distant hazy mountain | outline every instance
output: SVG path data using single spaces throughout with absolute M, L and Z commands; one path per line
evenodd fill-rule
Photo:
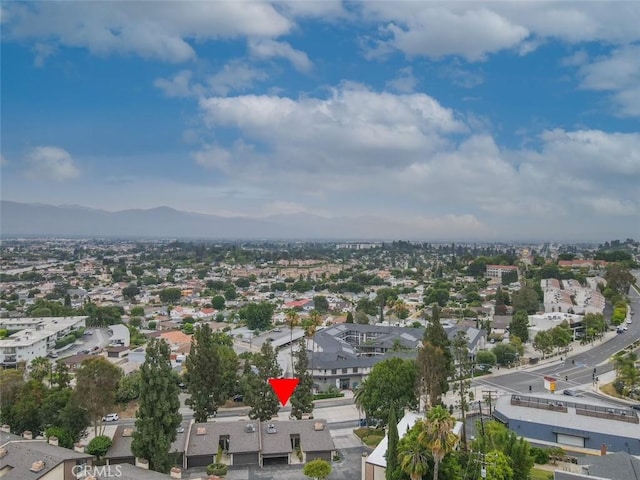
M 304 214 L 278 215 L 261 219 L 237 217 L 232 218 L 184 212 L 167 207 L 161 207 L 145 210 L 136 209 L 111 212 L 74 205 L 68 206 L 58 206 L 2 201 L 0 205 L 0 224 L 2 236 L 56 236 L 111 237 L 207 238 L 214 239 L 377 239 L 395 237 L 408 233 L 400 225 L 373 217 L 345 217 L 327 218 Z

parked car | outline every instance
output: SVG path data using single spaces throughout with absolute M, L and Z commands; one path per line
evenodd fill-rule
M 84 335 L 93 335 L 93 331 L 91 330 L 86 330 L 84 333 Z
M 176 429 L 176 433 L 184 433 L 185 429 L 182 425 L 180 426 Z
M 234 396 L 233 399 L 234 402 L 243 402 L 243 395 L 239 394 L 238 394 Z
M 90 352 L 90 350 L 86 349 L 82 349 L 84 350 L 80 350 L 79 353 L 82 354 L 89 354 Z
M 119 415 L 116 413 L 112 413 L 108 414 L 104 417 L 102 419 L 103 422 L 109 422 L 118 421 L 119 419 Z
M 50 352 L 48 355 L 48 357 L 53 358 L 58 358 L 58 354 L 55 352 Z
M 569 396 L 577 396 L 577 393 L 573 390 L 569 389 L 565 389 L 564 391 L 563 389 L 563 394 Z
M 635 405 L 631 405 L 631 408 L 636 410 L 640 410 L 640 404 L 633 404 Z

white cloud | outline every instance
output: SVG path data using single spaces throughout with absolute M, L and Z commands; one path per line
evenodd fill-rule
M 266 80 L 269 76 L 264 72 L 255 68 L 240 60 L 236 60 L 228 63 L 218 72 L 208 78 L 207 82 L 210 88 L 210 91 L 217 95 L 226 95 L 233 91 L 244 91 L 250 89 L 257 82 Z
M 13 3 L 5 6 L 9 19 L 3 26 L 3 36 L 10 39 L 51 39 L 64 46 L 85 48 L 97 55 L 130 54 L 171 62 L 183 62 L 195 58 L 196 54 L 189 42 L 213 39 L 246 36 L 276 37 L 288 33 L 293 25 L 292 21 L 284 16 L 271 4 L 264 2 L 222 2 L 43 2 L 28 4 Z
M 210 93 L 218 95 L 226 95 L 232 92 L 241 92 L 252 88 L 256 82 L 267 80 L 268 76 L 265 72 L 253 67 L 242 60 L 232 60 L 214 74 L 204 77 L 201 82 L 195 81 L 193 71 L 185 70 L 179 72 L 171 78 L 159 78 L 154 81 L 154 86 L 160 89 L 167 97 L 200 97 Z
M 581 87 L 585 89 L 610 92 L 617 111 L 621 116 L 640 116 L 640 45 L 630 45 L 613 50 L 609 55 L 601 57 L 589 63 L 583 63 L 578 70 L 581 78 Z
M 374 92 L 360 85 L 346 84 L 333 90 L 327 99 L 303 98 L 296 100 L 282 97 L 249 95 L 225 98 L 217 97 L 201 99 L 199 104 L 208 128 L 231 127 L 240 129 L 246 141 L 267 144 L 278 164 L 287 169 L 304 170 L 317 172 L 325 169 L 352 170 L 376 168 L 388 165 L 400 166 L 413 158 L 422 157 L 448 143 L 443 134 L 464 131 L 466 127 L 456 119 L 452 111 L 444 108 L 432 98 L 423 94 L 397 95 Z M 252 160 L 248 156 L 237 161 L 246 162 Z
M 470 61 L 483 61 L 487 54 L 517 46 L 528 37 L 529 32 L 525 27 L 512 23 L 496 12 L 483 7 L 476 7 L 463 10 L 445 7 L 438 4 L 416 2 L 410 6 L 398 4 L 388 5 L 381 5 L 382 2 L 371 2 L 364 7 L 378 10 L 375 14 L 390 21 L 383 30 L 392 38 L 387 42 L 410 57 L 421 56 L 440 58 L 450 55 L 458 55 Z
M 26 156 L 25 159 L 29 166 L 27 171 L 27 175 L 32 178 L 59 181 L 63 181 L 76 178 L 80 175 L 80 171 L 76 166 L 72 157 L 67 151 L 61 148 L 53 146 L 41 146 L 33 148 Z
M 418 80 L 413 74 L 412 67 L 407 67 L 399 70 L 397 77 L 391 80 L 386 83 L 387 87 L 395 91 L 402 93 L 410 93 L 414 92 L 418 84 Z
M 548 39 L 557 39 L 572 44 L 597 41 L 621 45 L 640 40 L 640 31 L 637 27 L 639 10 L 638 2 L 618 2 L 615 9 L 608 2 L 584 2 L 547 1 L 543 2 L 431 2 L 361 2 L 362 18 L 371 23 L 377 23 L 382 26 L 380 37 L 368 40 L 369 47 L 367 54 L 374 57 L 377 52 L 387 53 L 390 48 L 399 50 L 409 56 L 423 56 L 434 58 L 456 55 L 471 61 L 483 61 L 487 55 L 507 49 L 513 49 L 523 56 L 532 52 Z
M 169 97 L 182 97 L 197 96 L 203 93 L 202 86 L 194 85 L 192 82 L 193 73 L 189 70 L 182 70 L 169 79 L 159 78 L 154 81 L 154 86 L 162 90 L 165 95 Z
M 306 73 L 312 69 L 313 64 L 309 59 L 306 53 L 295 49 L 289 43 L 267 39 L 250 39 L 248 44 L 250 53 L 254 57 L 262 59 L 281 58 L 285 58 L 299 71 Z

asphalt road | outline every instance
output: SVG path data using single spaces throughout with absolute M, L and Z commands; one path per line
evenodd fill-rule
M 632 312 L 632 324 L 626 324 L 628 331 L 618 335 L 606 342 L 596 340 L 590 349 L 574 355 L 570 352 L 568 357 L 535 369 L 516 369 L 511 372 L 485 378 L 476 379 L 471 386 L 479 390 L 496 390 L 515 393 L 528 393 L 530 385 L 533 392 L 544 392 L 543 376 L 554 376 L 557 380 L 557 392 L 566 389 L 583 390 L 582 394 L 590 396 L 598 396 L 595 392 L 587 391 L 585 387 L 592 385 L 592 376 L 595 367 L 597 376 L 612 371 L 613 367 L 609 360 L 612 355 L 640 338 L 640 295 L 632 288 L 629 294 Z

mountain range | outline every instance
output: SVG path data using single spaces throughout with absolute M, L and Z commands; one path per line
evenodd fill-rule
M 425 233 L 406 224 L 372 216 L 327 218 L 315 215 L 301 213 L 269 216 L 264 218 L 226 217 L 180 211 L 169 207 L 160 207 L 148 209 L 132 209 L 113 212 L 74 205 L 59 206 L 21 203 L 4 200 L 0 202 L 0 229 L 2 237 L 39 236 L 119 238 L 261 239 L 332 240 L 375 240 L 403 238 L 408 239 L 427 239 Z

